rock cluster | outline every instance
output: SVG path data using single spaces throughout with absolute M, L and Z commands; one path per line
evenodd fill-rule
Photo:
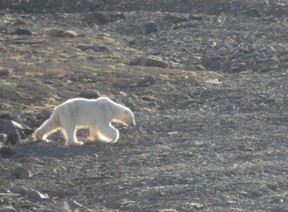
M 33 130 L 29 127 L 25 125 L 13 121 L 9 115 L 7 115 L 5 114 L 0 116 L 0 131 L 2 142 L 4 142 L 4 144 L 10 144 L 13 146 L 14 146 L 21 142 L 20 141 L 21 139 L 25 139 L 32 134 Z

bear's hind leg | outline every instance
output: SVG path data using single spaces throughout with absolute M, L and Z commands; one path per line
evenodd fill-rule
M 116 143 L 119 137 L 119 131 L 117 129 L 110 125 L 106 126 L 101 126 L 99 127 L 99 131 L 102 136 L 106 138 L 105 140 L 107 141 L 108 138 L 108 142 L 115 143 Z M 104 139 L 100 139 L 103 140 L 104 142 Z
M 42 140 L 48 142 L 50 141 L 47 138 L 48 135 L 55 131 L 59 127 L 58 123 L 55 119 L 55 114 L 52 114 L 49 119 L 46 120 L 39 128 L 35 130 L 34 135 L 34 137 L 38 140 Z

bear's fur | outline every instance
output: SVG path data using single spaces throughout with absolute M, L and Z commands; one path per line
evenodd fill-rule
M 135 125 L 134 115 L 130 109 L 115 102 L 105 97 L 101 97 L 97 99 L 93 99 L 75 98 L 68 100 L 55 108 L 50 118 L 43 123 L 34 133 L 37 140 L 46 140 L 47 136 L 55 131 L 59 128 L 63 131 L 66 140 L 65 145 L 81 145 L 84 143 L 77 140 L 76 133 L 77 128 L 89 128 L 90 132 L 89 140 L 96 140 L 113 143 L 117 142 L 119 135 L 119 131 L 111 125 L 111 122 L 119 122 L 127 126 L 130 125 Z

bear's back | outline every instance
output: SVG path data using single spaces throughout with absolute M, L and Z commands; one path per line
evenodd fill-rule
M 113 101 L 106 97 L 100 97 L 96 99 L 75 98 L 70 99 L 56 107 L 55 110 L 59 110 L 72 111 L 77 113 L 84 112 L 93 111 L 97 110 L 102 111 L 109 107 L 113 105 L 114 105 L 118 104 L 114 102 Z

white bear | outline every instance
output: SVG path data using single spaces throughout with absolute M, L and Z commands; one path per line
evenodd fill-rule
M 65 145 L 81 145 L 84 143 L 77 140 L 76 133 L 77 128 L 89 128 L 90 132 L 89 140 L 96 140 L 113 143 L 117 142 L 119 135 L 119 131 L 111 125 L 111 122 L 119 122 L 127 126 L 130 125 L 135 125 L 134 115 L 130 109 L 115 102 L 105 97 L 100 97 L 97 99 L 93 99 L 75 98 L 68 100 L 55 108 L 50 118 L 43 123 L 34 133 L 37 140 L 46 140 L 47 136 L 55 131 L 59 128 L 63 131 L 66 140 Z

